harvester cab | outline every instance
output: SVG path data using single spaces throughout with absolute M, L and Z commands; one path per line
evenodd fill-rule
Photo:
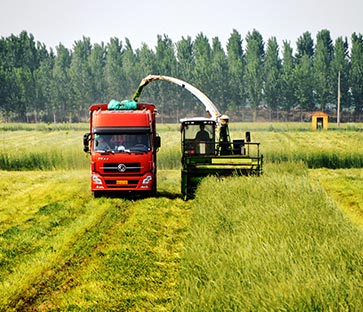
M 205 118 L 195 118 L 191 119 L 181 119 L 181 145 L 182 155 L 214 155 L 216 150 L 215 147 L 215 136 L 216 122 L 212 120 Z

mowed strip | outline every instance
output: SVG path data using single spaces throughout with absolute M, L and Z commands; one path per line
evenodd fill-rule
M 339 205 L 353 222 L 357 223 L 363 228 L 363 170 L 359 168 L 330 170 L 325 168 L 323 169 L 316 169 L 308 171 L 310 179 L 319 181 L 326 191 Z
M 177 289 L 177 282 L 184 241 L 188 231 L 189 218 L 190 212 L 187 204 L 180 199 L 169 199 L 165 197 L 161 197 L 124 202 L 128 205 L 127 216 L 123 221 L 118 214 L 117 207 L 107 216 L 109 227 L 103 227 L 101 232 L 91 231 L 78 242 L 79 253 L 70 261 L 71 265 L 67 266 L 59 274 L 66 276 L 71 276 L 75 279 L 59 285 L 55 291 L 50 292 L 32 306 L 38 310 L 44 309 L 49 310 L 57 308 L 61 310 L 69 310 L 75 307 L 82 310 L 107 311 L 171 311 L 174 297 L 178 296 Z M 97 243 L 87 250 L 81 250 L 80 246 L 88 243 L 98 235 Z
M 14 177 L 10 177 L 7 172 L 1 174 L 7 176 L 8 181 L 13 181 L 13 191 L 8 192 L 4 201 L 1 202 L 1 218 L 0 237 L 1 247 L 0 260 L 2 264 L 0 272 L 1 291 L 0 300 L 1 306 L 22 305 L 21 297 L 30 296 L 27 292 L 31 286 L 41 281 L 45 273 L 54 266 L 67 260 L 73 245 L 87 230 L 95 226 L 107 211 L 107 205 L 95 207 L 95 203 L 89 202 L 90 196 L 79 187 L 83 177 L 81 172 L 47 172 L 27 172 L 19 179 L 16 172 Z M 18 193 L 17 186 L 21 186 Z
M 70 171 L 66 172 L 56 171 L 0 171 L 0 231 L 3 232 L 7 229 L 22 223 L 33 216 L 40 208 L 49 204 L 57 202 L 74 197 L 85 197 L 89 196 L 88 188 L 89 178 L 89 173 L 84 170 L 82 171 Z
M 2 178 L 12 182 L 0 186 L 2 190 L 0 240 L 1 244 L 0 255 L 0 306 L 9 310 L 30 310 L 45 311 L 53 309 L 69 310 L 73 308 L 103 310 L 121 309 L 134 310 L 163 310 L 170 306 L 175 293 L 178 270 L 184 239 L 188 232 L 189 216 L 189 205 L 176 196 L 175 188 L 180 185 L 174 181 L 179 171 L 160 172 L 159 178 L 161 186 L 159 197 L 134 200 L 111 198 L 92 199 L 89 189 L 89 171 L 71 171 L 67 172 L 53 171 L 51 172 L 2 172 Z M 15 207 L 7 209 L 11 202 Z

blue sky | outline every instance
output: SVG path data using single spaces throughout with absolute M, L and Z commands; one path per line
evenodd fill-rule
M 254 29 L 258 30 L 266 41 L 274 35 L 281 45 L 283 40 L 291 41 L 293 48 L 298 37 L 308 30 L 315 40 L 317 32 L 323 29 L 329 29 L 333 41 L 339 36 L 350 37 L 353 32 L 363 33 L 363 0 L 276 0 L 272 1 L 264 0 L 180 0 L 176 1 L 172 0 L 104 0 L 100 1 L 92 0 L 64 0 L 60 1 L 42 0 L 0 0 L 0 37 L 6 37 L 12 34 L 18 35 L 23 29 L 33 34 L 36 40 L 54 48 L 61 42 L 68 48 L 72 48 L 75 40 L 80 40 L 84 36 L 91 38 L 92 43 L 109 42 L 110 37 L 116 37 L 122 40 L 127 37 L 130 41 L 134 49 L 139 48 L 143 42 L 154 49 L 157 41 L 157 35 L 166 35 L 175 43 L 183 37 L 191 36 L 193 40 L 197 34 L 202 32 L 210 39 L 217 36 L 225 47 L 232 30 L 236 29 L 244 38 L 248 32 Z

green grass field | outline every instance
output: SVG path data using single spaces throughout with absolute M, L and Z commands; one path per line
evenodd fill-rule
M 264 176 L 257 179 L 253 177 L 233 178 L 218 181 L 214 178 L 205 179 L 199 188 L 192 210 L 192 217 L 190 235 L 187 240 L 182 265 L 177 308 L 181 311 L 346 311 L 362 309 L 363 248 L 362 229 L 352 225 L 346 216 L 321 186 L 308 178 L 307 171 L 293 164 L 282 170 L 274 166 L 267 168 Z M 360 177 L 361 188 L 363 182 Z
M 109 198 L 93 199 L 89 189 L 88 156 L 82 152 L 82 134 L 87 131 L 87 125 L 3 125 L 0 131 L 0 214 L 0 311 L 359 311 L 363 309 L 363 232 L 363 186 L 361 125 L 345 125 L 343 129 L 324 132 L 311 132 L 309 124 L 281 124 L 239 124 L 231 126 L 232 138 L 243 137 L 244 130 L 252 130 L 252 139 L 260 141 L 265 160 L 264 176 L 257 177 L 206 178 L 198 188 L 195 199 L 185 202 L 180 197 L 180 135 L 177 125 L 158 125 L 162 143 L 158 159 L 158 197 L 138 200 Z

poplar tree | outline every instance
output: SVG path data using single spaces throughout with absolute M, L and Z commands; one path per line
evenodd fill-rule
M 297 49 L 295 56 L 298 61 L 305 55 L 312 59 L 314 55 L 314 42 L 312 38 L 311 33 L 307 31 L 308 32 L 305 32 L 298 38 L 296 43 Z
M 265 100 L 267 105 L 270 110 L 270 113 L 274 112 L 277 114 L 282 97 L 281 94 L 281 61 L 279 57 L 279 48 L 275 37 L 273 37 L 268 40 L 267 45 L 265 57 L 264 68 L 264 94 Z M 270 114 L 270 121 L 272 116 Z
M 203 33 L 199 33 L 194 40 L 193 51 L 195 62 L 195 66 L 193 72 L 194 82 L 196 85 L 196 87 L 207 92 L 207 90 L 211 89 L 213 83 L 210 79 L 212 72 L 212 66 L 211 68 L 212 60 L 212 50 L 208 39 Z
M 117 82 L 120 87 L 120 93 L 119 100 L 130 99 L 137 88 L 139 77 L 138 78 L 137 63 L 138 63 L 137 58 L 130 41 L 128 38 L 125 38 L 125 44 L 121 54 L 121 76 L 119 81 Z
M 282 70 L 281 79 L 281 106 L 283 110 L 287 113 L 294 108 L 295 102 L 296 104 L 296 99 L 294 89 L 294 74 L 295 60 L 293 54 L 293 50 L 289 42 L 285 41 L 283 42 L 282 61 L 282 65 L 281 72 Z
M 88 107 L 92 100 L 91 93 L 92 95 L 92 78 L 90 72 L 90 68 L 88 59 L 90 55 L 92 47 L 90 40 L 91 39 L 83 36 L 83 39 L 75 42 L 69 74 L 71 80 L 72 86 L 72 103 L 69 109 L 69 121 L 71 121 L 73 117 L 73 114 L 77 115 L 78 120 L 83 116 L 88 116 Z
M 347 38 L 338 37 L 335 41 L 331 66 L 332 87 L 333 101 L 337 107 L 338 80 L 340 77 L 340 90 L 341 110 L 350 108 L 351 102 L 349 91 L 349 73 L 350 69 L 349 56 L 348 43 Z
M 134 70 L 137 76 L 137 80 L 134 82 L 134 86 L 132 87 L 132 91 L 135 92 L 138 86 L 140 81 L 145 77 L 150 74 L 154 74 L 157 72 L 156 69 L 155 52 L 151 49 L 150 49 L 146 43 L 143 43 L 140 49 L 136 49 L 136 55 L 137 63 Z M 144 88 L 142 92 L 141 97 L 142 101 L 151 103 L 155 103 L 158 95 L 158 86 L 155 82 L 151 87 Z
M 104 75 L 106 89 L 106 93 L 109 99 L 120 99 L 122 94 L 121 89 L 122 91 L 122 60 L 121 56 L 122 46 L 122 42 L 118 38 L 114 37 L 109 40 L 106 46 L 106 61 Z
M 310 111 L 314 109 L 314 89 L 313 70 L 313 66 L 311 58 L 306 54 L 301 56 L 298 64 L 295 66 L 293 74 L 294 78 L 294 90 L 298 105 L 299 108 L 306 111 Z
M 17 87 L 17 91 L 18 93 L 16 97 L 17 99 L 17 111 L 22 121 L 29 122 L 29 115 L 27 114 L 31 112 L 35 97 L 35 84 L 31 70 L 28 66 L 19 67 L 14 69 L 15 73 L 15 79 Z
M 332 83 L 331 78 L 331 62 L 333 54 L 333 46 L 329 30 L 321 30 L 317 35 L 317 40 L 314 59 L 314 70 L 315 90 L 316 94 L 317 104 L 320 105 L 320 110 L 324 111 L 326 109 L 326 105 L 332 100 L 332 91 L 331 87 Z
M 245 95 L 245 83 L 244 79 L 245 73 L 245 65 L 244 54 L 242 46 L 242 36 L 234 29 L 227 43 L 228 76 L 229 103 L 229 110 L 235 111 L 237 109 L 245 106 L 246 102 Z
M 355 114 L 359 116 L 363 111 L 363 39 L 362 34 L 353 33 L 352 36 L 351 62 L 351 72 L 350 77 L 351 89 L 353 101 L 355 112 Z
M 195 65 L 195 61 L 193 53 L 193 42 L 190 36 L 185 37 L 187 38 L 182 37 L 182 39 L 176 43 L 176 47 L 177 69 L 177 76 L 186 81 L 190 81 L 193 77 L 193 70 Z
M 215 102 L 222 112 L 227 112 L 230 96 L 230 92 L 228 89 L 228 63 L 226 55 L 222 47 L 221 43 L 217 37 L 212 39 L 212 65 L 211 63 L 212 70 L 212 74 L 209 79 L 213 82 L 211 86 L 210 92 L 210 96 L 213 102 Z
M 176 65 L 177 61 L 176 61 L 174 45 L 171 39 L 167 35 L 162 36 L 158 35 L 157 38 L 157 43 L 155 55 L 156 69 L 160 74 L 172 76 L 176 73 Z
M 296 63 L 293 74 L 294 80 L 294 89 L 295 95 L 297 102 L 299 108 L 303 110 L 313 110 L 315 106 L 314 101 L 314 74 L 313 67 L 314 45 L 310 32 L 306 32 L 298 38 L 297 43 Z
M 92 78 L 91 82 L 92 82 L 90 93 L 90 97 L 91 101 L 88 105 L 95 103 L 99 103 L 107 101 L 106 89 L 106 85 L 104 77 L 106 58 L 106 53 L 105 48 L 103 43 L 99 44 L 94 44 L 89 56 L 88 61 L 89 66 L 90 74 Z
M 14 110 L 21 121 L 29 121 L 28 117 L 36 111 L 36 92 L 34 72 L 39 66 L 39 57 L 36 43 L 32 34 L 28 34 L 26 31 L 22 31 L 18 36 L 12 35 L 7 39 L 6 46 L 6 59 L 8 63 L 7 67 L 13 73 L 7 75 L 14 85 L 9 88 L 12 106 L 16 105 Z
M 64 121 L 68 113 L 69 108 L 71 105 L 71 97 L 72 89 L 70 80 L 69 71 L 70 66 L 72 57 L 70 52 L 64 45 L 60 44 L 56 48 L 56 57 L 54 61 L 53 74 L 52 72 L 53 79 L 51 84 L 52 94 L 51 111 L 53 115 L 53 122 Z
M 153 50 L 149 48 L 147 44 L 143 43 L 141 47 L 141 48 L 136 50 L 136 56 L 138 64 L 136 67 L 138 74 L 138 76 L 140 80 L 149 74 L 154 74 L 156 71 L 156 67 L 155 54 Z
M 48 121 L 51 114 L 50 110 L 54 101 L 53 94 L 52 86 L 53 82 L 53 69 L 55 60 L 55 56 L 52 49 L 49 54 L 47 53 L 43 56 L 39 66 L 34 72 L 36 92 L 36 110 L 35 121 L 38 122 L 38 112 L 44 114 L 44 116 Z
M 155 55 L 155 66 L 157 73 L 164 75 L 170 76 L 174 76 L 177 70 L 177 63 L 175 55 L 175 48 L 173 43 L 171 39 L 166 35 L 162 36 L 158 35 L 157 38 L 157 43 Z M 157 99 L 160 108 L 164 114 L 177 118 L 172 120 L 178 122 L 177 114 L 179 107 L 179 102 L 181 90 L 175 85 L 166 83 L 162 81 L 158 82 L 159 93 L 156 99 Z M 151 86 L 154 88 L 156 86 Z
M 249 103 L 252 109 L 253 115 L 253 121 L 257 120 L 256 119 L 258 106 L 261 104 L 262 100 L 263 76 L 264 50 L 264 45 L 263 40 L 261 34 L 255 30 L 251 33 L 249 32 L 246 37 L 247 46 L 246 49 L 246 78 L 247 92 Z
M 187 38 L 182 37 L 182 39 L 176 43 L 177 72 L 177 77 L 189 83 L 193 84 L 193 72 L 195 65 L 195 61 L 193 53 L 193 42 L 190 36 L 186 37 Z M 183 115 L 187 115 L 187 111 L 193 110 L 195 103 L 196 105 L 196 100 L 192 97 L 188 91 L 184 91 L 180 90 L 181 95 L 179 109 Z

